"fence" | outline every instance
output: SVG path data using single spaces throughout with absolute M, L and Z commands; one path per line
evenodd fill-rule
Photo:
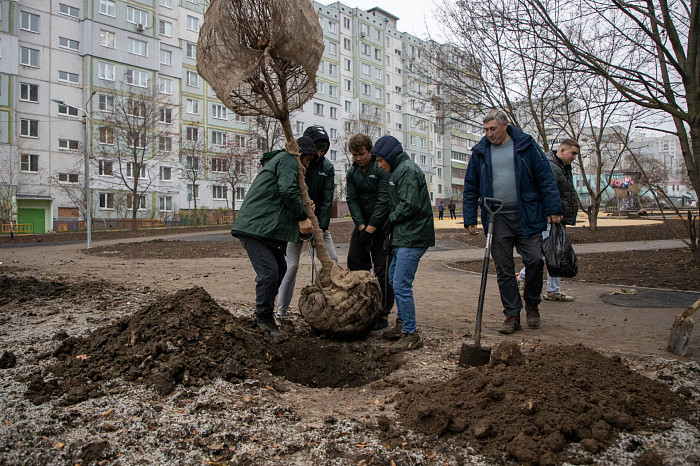
M 2 224 L 1 232 L 0 234 L 4 235 L 17 234 L 32 234 L 34 225 L 30 223 L 31 224 Z

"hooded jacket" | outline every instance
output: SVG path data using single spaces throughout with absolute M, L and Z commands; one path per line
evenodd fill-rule
M 506 131 L 513 140 L 516 183 L 518 199 L 518 211 L 522 235 L 527 236 L 541 232 L 546 229 L 548 215 L 562 215 L 562 207 L 556 183 L 546 156 L 531 136 L 509 124 Z M 492 177 L 491 144 L 485 135 L 473 148 L 465 175 L 463 195 L 463 217 L 465 226 L 477 224 L 477 209 L 484 197 L 492 197 Z M 482 226 L 488 224 L 488 213 L 486 209 L 481 209 Z
M 308 189 L 309 196 L 315 205 L 315 214 L 317 218 L 321 229 L 326 231 L 329 227 L 333 200 L 335 188 L 334 181 L 334 168 L 332 163 L 326 159 L 324 155 L 315 159 L 310 163 L 305 175 L 305 179 Z M 311 126 L 305 130 L 304 135 L 310 137 L 315 143 L 320 142 L 326 142 L 330 146 L 330 141 L 325 131 L 321 127 Z
M 379 168 L 376 158 L 373 157 L 365 171 L 354 161 L 346 176 L 346 197 L 351 216 L 356 226 L 365 225 L 380 229 L 387 218 L 389 209 L 388 190 L 390 174 Z
M 578 212 L 579 202 L 579 198 L 573 183 L 572 166 L 564 163 L 557 155 L 556 151 L 551 151 L 546 154 L 559 191 L 563 214 L 563 223 L 567 225 L 575 225 Z
M 297 180 L 298 163 L 296 156 L 282 150 L 278 150 L 264 154 L 261 162 L 263 166 L 253 182 L 245 198 L 232 228 L 232 235 L 245 234 L 278 241 L 291 242 L 298 241 L 299 237 L 298 221 L 305 220 L 307 216 L 299 194 L 299 186 Z

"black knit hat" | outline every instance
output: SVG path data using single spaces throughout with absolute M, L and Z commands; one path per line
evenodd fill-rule
M 307 136 L 303 136 L 297 139 L 297 143 L 300 151 L 300 155 L 304 155 L 308 154 L 310 155 L 317 156 L 318 153 L 313 140 Z

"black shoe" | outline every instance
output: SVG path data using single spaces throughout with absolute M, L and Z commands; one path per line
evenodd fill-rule
M 389 326 L 388 321 L 388 319 L 384 317 L 379 317 L 375 322 L 374 327 L 373 325 L 372 331 L 376 331 L 384 329 L 388 327 Z
M 280 335 L 281 333 L 275 321 L 274 316 L 270 315 L 271 316 L 256 316 L 257 325 L 263 330 L 268 332 L 272 335 Z
M 538 328 L 540 323 L 540 315 L 539 310 L 537 304 L 530 303 L 526 303 L 526 319 L 527 323 L 530 328 Z

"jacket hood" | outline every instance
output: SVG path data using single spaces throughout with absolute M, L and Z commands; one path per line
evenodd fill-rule
M 265 166 L 266 162 L 267 163 L 278 154 L 282 152 L 284 152 L 284 150 L 279 149 L 277 150 L 276 150 L 264 153 L 263 154 L 260 161 L 261 166 Z
M 393 166 L 392 161 L 399 155 L 404 152 L 401 144 L 394 136 L 386 135 L 376 141 L 370 155 L 381 158 L 386 162 Z
M 326 131 L 322 126 L 318 125 L 314 125 L 309 127 L 304 131 L 303 136 L 311 138 L 316 148 L 325 151 L 324 154 L 329 150 L 330 144 L 330 140 L 328 135 Z
M 316 159 L 317 154 L 317 150 L 312 139 L 307 136 L 303 136 L 299 138 L 298 137 L 297 142 L 301 155 L 312 154 Z

